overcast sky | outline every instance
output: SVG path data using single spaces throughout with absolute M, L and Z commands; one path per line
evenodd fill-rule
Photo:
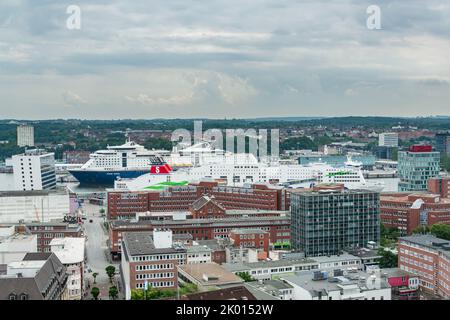
M 182 118 L 201 117 L 218 118 L 280 116 L 388 115 L 412 116 L 450 114 L 450 2 L 446 0 L 335 0 L 122 0 L 0 0 L 0 119 L 88 118 L 93 119 L 178 117 Z M 81 30 L 70 30 L 66 27 L 67 7 L 73 3 L 81 8 Z M 381 30 L 369 30 L 366 25 L 368 6 L 373 4 L 381 8 Z

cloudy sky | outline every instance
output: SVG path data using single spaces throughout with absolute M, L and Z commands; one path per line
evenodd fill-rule
M 221 118 L 228 117 L 372 115 L 450 115 L 450 2 L 446 0 L 310 0 L 52 0 L 0 0 L 0 119 L 88 118 L 93 119 L 178 117 L 182 118 L 201 117 Z M 73 3 L 81 8 L 81 30 L 71 30 L 66 27 L 67 7 Z M 368 6 L 374 4 L 381 8 L 381 30 L 368 30 L 366 23 Z

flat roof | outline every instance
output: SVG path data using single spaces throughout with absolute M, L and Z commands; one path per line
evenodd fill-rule
M 263 268 L 270 268 L 292 266 L 305 264 L 308 265 L 318 265 L 318 262 L 312 259 L 308 258 L 304 258 L 300 259 L 288 259 L 263 261 L 253 262 L 247 263 L 249 262 L 237 263 L 227 263 L 223 264 L 224 267 L 233 272 L 243 271 L 247 270 Z
M 252 234 L 256 233 L 257 234 L 265 234 L 269 232 L 259 229 L 255 229 L 249 228 L 247 229 L 232 229 L 231 232 L 238 234 Z
M 360 257 L 358 257 L 348 253 L 344 253 L 340 255 L 322 256 L 321 256 L 310 258 L 320 263 L 332 262 L 339 261 L 356 260 L 360 260 Z
M 64 238 L 55 238 L 51 240 L 50 244 L 51 250 L 58 258 L 63 264 L 79 263 L 85 260 L 85 237 L 66 237 Z
M 54 189 L 52 190 L 42 190 L 22 191 L 14 191 L 16 190 L 10 191 L 0 191 L 0 197 L 15 197 L 36 196 L 57 195 L 63 195 L 68 194 L 65 190 L 61 189 Z
M 128 256 L 143 255 L 148 255 L 162 253 L 175 253 L 186 252 L 185 248 L 181 246 L 175 245 L 169 248 L 155 248 L 152 236 L 153 236 L 153 232 L 126 232 L 123 236 L 124 247 Z
M 367 273 L 359 270 L 356 272 L 347 274 L 347 275 L 336 277 L 331 276 L 327 279 L 323 280 L 313 280 L 314 276 L 314 273 L 299 273 L 292 275 L 282 276 L 281 279 L 295 284 L 307 290 L 314 296 L 319 292 L 326 292 L 340 290 L 344 286 L 350 286 L 357 287 L 364 291 L 365 290 L 369 290 L 366 286 L 366 279 L 371 275 Z M 389 288 L 390 286 L 385 279 L 381 278 L 380 288 Z M 328 280 L 332 278 L 337 280 L 335 283 Z M 363 282 L 359 280 L 364 280 Z
M 436 250 L 438 250 L 444 253 L 448 256 L 450 256 L 450 241 L 435 237 L 435 236 L 430 234 L 422 235 L 419 234 L 417 235 L 408 236 L 404 237 L 400 237 L 399 240 L 407 241 L 410 242 L 426 247 Z
M 178 267 L 179 271 L 188 275 L 193 278 L 199 283 L 204 286 L 215 285 L 222 285 L 239 283 L 243 283 L 245 281 L 222 266 L 218 264 L 214 263 L 207 263 L 205 264 L 195 264 L 179 265 Z M 205 279 L 204 276 L 210 277 L 210 280 Z

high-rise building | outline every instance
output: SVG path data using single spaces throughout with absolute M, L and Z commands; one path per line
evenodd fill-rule
M 428 179 L 438 176 L 440 171 L 440 153 L 433 151 L 431 146 L 426 146 L 416 145 L 410 147 L 409 151 L 401 151 L 398 155 L 398 175 L 400 179 L 399 186 L 399 191 L 403 192 L 406 191 L 423 191 L 427 190 Z
M 320 190 L 306 191 L 291 194 L 291 241 L 293 250 L 304 252 L 306 256 L 319 256 L 340 254 L 345 250 L 366 247 L 370 244 L 379 243 L 380 231 L 380 197 L 379 193 L 367 190 L 319 189 Z
M 19 125 L 17 128 L 17 145 L 20 147 L 30 147 L 34 146 L 34 127 L 29 125 Z
M 56 177 L 54 153 L 49 153 L 43 150 L 37 149 L 33 150 L 27 150 L 24 154 L 14 155 L 12 158 L 15 186 L 15 190 L 24 190 L 28 191 L 33 190 L 47 190 L 56 188 Z
M 382 133 L 380 134 L 379 135 L 379 146 L 386 147 L 398 147 L 398 134 L 396 133 Z
M 450 156 L 450 132 L 442 132 L 436 134 L 436 150 L 440 152 L 441 154 L 445 154 Z

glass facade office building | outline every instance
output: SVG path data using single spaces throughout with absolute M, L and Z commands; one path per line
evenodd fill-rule
M 399 192 L 410 191 L 423 191 L 427 190 L 427 183 L 428 179 L 439 175 L 440 171 L 440 152 L 419 152 L 403 151 L 398 153 L 398 175 L 400 179 L 399 186 Z
M 293 193 L 291 197 L 291 242 L 294 250 L 304 252 L 306 256 L 323 256 L 340 254 L 345 250 L 367 247 L 369 241 L 373 241 L 378 244 L 380 237 L 380 198 L 379 193 L 367 190 L 354 190 L 328 191 Z

